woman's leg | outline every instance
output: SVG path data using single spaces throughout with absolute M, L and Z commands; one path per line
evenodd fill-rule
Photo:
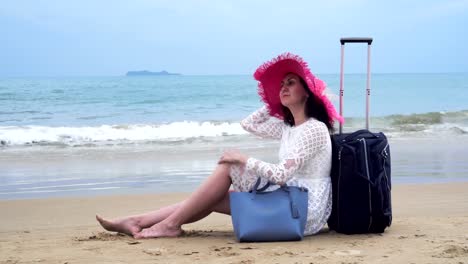
M 144 228 L 150 227 L 160 222 L 166 218 L 184 203 L 184 201 L 161 208 L 157 210 L 142 214 L 130 216 L 114 220 L 106 220 L 96 214 L 96 218 L 103 228 L 109 231 L 124 233 L 132 236 L 140 231 Z M 188 220 L 185 224 L 192 223 L 204 218 L 213 212 L 225 214 L 230 214 L 229 197 L 229 193 L 226 193 L 225 197 L 212 208 L 199 214 Z
M 214 171 L 211 176 L 207 178 L 203 184 L 186 200 L 175 209 L 175 211 L 162 221 L 134 235 L 137 238 L 162 237 L 171 237 L 180 235 L 182 231 L 181 226 L 192 221 L 201 219 L 210 213 L 214 207 L 220 203 L 221 209 L 230 212 L 229 207 L 229 201 L 226 195 L 231 184 L 231 180 L 229 175 L 230 171 L 230 164 L 219 164 Z
M 154 211 L 138 215 L 133 215 L 117 219 L 112 220 L 108 220 L 96 215 L 96 219 L 105 230 L 115 232 L 124 233 L 131 236 L 139 232 L 143 229 L 151 226 L 163 220 L 178 208 L 181 203 L 177 203 L 172 205 L 167 206 Z
M 185 201 L 164 207 L 154 211 L 143 214 L 125 217 L 120 219 L 110 221 L 102 218 L 96 214 L 96 218 L 103 227 L 105 229 L 109 231 L 113 231 L 127 234 L 133 236 L 142 230 L 142 229 L 150 227 L 164 220 L 181 207 L 188 201 L 186 199 Z M 191 223 L 202 219 L 210 214 L 214 211 L 215 212 L 226 214 L 230 214 L 229 201 L 229 197 L 228 192 L 225 192 L 222 198 L 210 207 L 195 214 L 191 217 L 185 220 L 184 224 Z M 227 166 L 227 175 L 229 179 L 229 165 L 224 164 L 222 169 L 218 167 L 199 189 L 201 189 L 208 182 L 210 178 L 219 177 L 214 175 L 224 174 L 226 168 Z

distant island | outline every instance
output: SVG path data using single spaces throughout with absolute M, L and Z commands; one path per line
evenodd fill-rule
M 176 75 L 180 75 L 182 74 L 176 73 L 170 73 L 164 70 L 159 72 L 153 72 L 145 70 L 141 71 L 128 71 L 126 74 L 126 76 L 159 76 Z

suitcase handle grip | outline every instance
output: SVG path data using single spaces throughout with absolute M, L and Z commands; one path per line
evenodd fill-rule
M 368 130 L 366 129 L 362 129 L 357 131 L 356 131 L 352 133 L 345 137 L 344 141 L 347 141 L 354 138 L 359 135 L 361 135 L 363 138 L 366 134 L 366 136 L 369 136 L 373 138 L 377 138 L 378 136 L 375 135 Z
M 341 38 L 340 41 L 341 45 L 344 45 L 346 43 L 368 43 L 366 44 L 371 45 L 373 41 L 373 38 Z

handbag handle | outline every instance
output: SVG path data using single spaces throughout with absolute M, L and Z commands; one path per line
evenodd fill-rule
M 290 188 L 287 184 L 283 184 L 285 185 L 280 185 L 280 189 L 288 193 L 290 204 L 292 217 L 296 219 L 300 217 L 300 213 L 295 199 Z M 253 190 L 251 191 L 253 194 L 252 199 L 254 199 L 257 193 L 262 192 L 268 188 L 271 185 L 269 181 L 265 186 L 264 186 L 260 189 L 258 189 L 258 185 L 259 186 L 261 182 L 260 176 L 254 186 Z
M 269 180 L 266 185 L 259 189 L 258 188 L 261 182 L 261 178 L 259 176 L 258 179 L 252 190 L 256 190 L 258 192 L 262 192 L 266 190 L 271 184 Z

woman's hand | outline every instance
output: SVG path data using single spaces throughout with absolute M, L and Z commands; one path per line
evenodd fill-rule
M 248 157 L 237 150 L 229 150 L 225 151 L 218 162 L 218 164 L 226 163 L 235 164 L 245 164 L 247 161 Z

